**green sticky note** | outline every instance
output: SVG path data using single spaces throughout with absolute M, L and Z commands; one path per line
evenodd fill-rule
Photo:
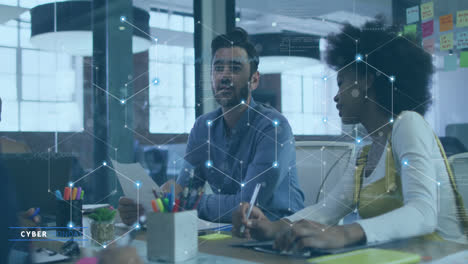
M 444 70 L 447 71 L 455 71 L 457 68 L 457 56 L 455 55 L 448 55 L 444 56 Z
M 417 24 L 412 24 L 410 25 L 405 25 L 404 28 L 404 34 L 407 35 L 414 34 L 414 36 L 417 32 Z
M 468 68 L 468 52 L 464 51 L 466 52 L 461 52 L 460 55 L 460 67 L 464 68 Z
M 202 235 L 204 236 L 199 236 L 200 239 L 207 240 L 220 240 L 230 238 L 232 238 L 232 236 L 230 235 L 219 233 L 211 233 L 213 234 Z

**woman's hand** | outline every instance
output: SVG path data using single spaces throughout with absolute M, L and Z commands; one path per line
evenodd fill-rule
M 340 248 L 366 242 L 365 241 L 365 234 L 360 225 L 356 223 L 354 224 L 342 226 L 328 226 L 315 222 L 307 220 L 300 220 L 300 221 L 293 223 L 291 228 L 279 236 L 275 241 L 274 247 L 281 251 L 291 251 L 289 250 L 300 251 L 309 248 Z

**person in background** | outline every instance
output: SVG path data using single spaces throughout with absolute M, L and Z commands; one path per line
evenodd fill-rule
M 246 232 L 235 234 L 260 239 L 275 239 L 275 247 L 280 250 L 316 248 L 337 248 L 360 244 L 384 242 L 418 236 L 468 243 L 468 220 L 462 199 L 456 187 L 452 172 L 438 138 L 423 117 L 431 103 L 430 84 L 433 68 L 431 56 L 415 43 L 419 43 L 410 35 L 397 36 L 398 32 L 385 26 L 384 19 L 379 16 L 376 21 L 368 22 L 361 28 L 346 24 L 341 32 L 328 36 L 327 64 L 338 72 L 337 79 L 339 90 L 334 99 L 343 124 L 363 124 L 372 139 L 372 144 L 363 147 L 354 166 L 350 166 L 352 173 L 346 174 L 320 204 L 315 204 L 279 221 L 270 221 L 259 208 L 254 208 L 250 219 L 246 219 L 247 204 L 241 206 L 234 216 L 235 226 L 246 225 Z M 356 209 L 358 216 L 352 224 L 336 225 L 338 221 Z
M 227 34 L 218 36 L 211 43 L 212 54 L 211 81 L 214 98 L 221 108 L 198 117 L 189 136 L 185 157 L 185 165 L 176 182 L 170 181 L 163 185 L 164 189 L 168 190 L 171 184 L 176 184 L 176 193 L 180 193 L 185 187 L 201 188 L 208 182 L 214 194 L 202 194 L 199 203 L 190 202 L 188 207 L 197 209 L 199 218 L 211 221 L 231 222 L 233 210 L 242 202 L 250 200 L 257 183 L 262 185 L 258 197 L 258 203 L 264 210 L 267 217 L 273 220 L 289 215 L 303 208 L 303 194 L 299 188 L 295 163 L 295 143 L 291 128 L 286 118 L 274 108 L 255 102 L 251 92 L 258 87 L 260 76 L 258 70 L 259 58 L 253 45 L 248 41 L 246 32 L 242 28 L 237 28 Z M 121 198 L 118 210 L 125 224 L 133 224 L 136 220 L 136 203 L 126 198 Z

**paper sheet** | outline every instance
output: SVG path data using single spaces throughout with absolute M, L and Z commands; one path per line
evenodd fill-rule
M 159 187 L 147 173 L 143 167 L 138 163 L 120 163 L 114 160 L 111 160 L 117 176 L 124 193 L 126 197 L 130 198 L 142 205 L 146 212 L 152 212 L 151 201 L 154 197 L 152 191 L 153 187 L 159 193 Z M 141 186 L 137 189 L 136 183 L 139 182 Z

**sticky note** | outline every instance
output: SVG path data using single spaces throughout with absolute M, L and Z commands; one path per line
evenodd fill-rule
M 450 15 L 446 15 L 439 17 L 439 24 L 440 32 L 448 31 L 453 29 L 453 18 L 452 14 L 448 14 Z
M 429 20 L 431 21 L 424 22 L 421 24 L 422 30 L 422 37 L 424 38 L 432 35 L 434 31 L 434 22 L 433 20 Z
M 467 68 L 468 68 L 468 52 L 461 52 L 460 55 L 460 67 Z
M 464 27 L 468 26 L 468 10 L 462 10 L 457 12 L 457 21 L 456 23 L 457 27 Z
M 423 42 L 423 49 L 427 52 L 433 54 L 434 52 L 434 47 L 435 42 L 433 38 L 427 38 L 429 39 L 424 39 Z
M 456 38 L 456 45 L 458 49 L 461 49 L 468 48 L 468 31 L 464 31 L 466 32 L 461 32 L 457 33 Z
M 200 239 L 207 240 L 220 240 L 229 238 L 233 237 L 231 235 L 219 233 L 211 233 L 213 234 L 202 235 L 204 236 L 199 236 Z
M 429 2 L 427 3 L 421 4 L 421 20 L 424 20 L 433 18 L 434 14 L 433 2 Z
M 419 21 L 419 6 L 413 6 L 415 7 L 407 8 L 406 10 L 406 14 L 407 24 L 411 24 L 415 22 Z
M 417 25 L 415 24 L 411 24 L 413 25 L 408 25 L 404 26 L 404 34 L 407 35 L 412 34 L 416 34 L 417 30 Z
M 440 50 L 448 50 L 453 49 L 453 32 L 451 33 L 445 34 L 440 36 Z
M 457 68 L 457 56 L 455 55 L 448 55 L 444 56 L 444 70 L 447 71 L 455 71 Z

